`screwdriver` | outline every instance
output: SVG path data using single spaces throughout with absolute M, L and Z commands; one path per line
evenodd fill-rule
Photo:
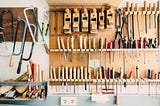
M 58 68 L 58 81 L 61 82 L 60 80 L 61 79 L 61 67 Z M 59 88 L 59 87 L 58 87 Z M 59 89 L 60 90 L 60 89 Z
M 66 55 L 64 42 L 63 38 L 61 37 L 60 39 L 62 47 L 64 54 L 64 60 L 66 61 L 67 60 Z
M 68 66 L 65 67 L 66 77 L 65 75 L 66 81 L 66 91 L 68 94 Z
M 98 92 L 98 79 L 99 73 L 97 69 L 96 78 L 96 92 Z
M 94 37 L 92 40 L 92 45 L 94 52 L 93 50 L 94 55 L 93 53 L 94 57 L 94 78 L 96 75 L 95 62 L 95 52 L 96 48 L 95 45 L 96 39 Z
M 80 41 L 79 49 L 80 47 L 80 61 L 82 61 L 82 50 L 83 46 L 82 48 L 83 39 L 82 36 L 79 36 L 79 41 L 80 39 L 79 43 Z
M 79 84 L 80 74 L 80 70 L 81 69 L 77 68 L 77 78 L 78 82 L 77 87 L 78 85 L 77 92 L 78 94 L 79 92 Z
M 70 67 L 69 72 L 70 78 L 69 76 L 70 80 L 70 94 L 72 91 L 72 67 Z
M 121 78 L 120 85 L 120 90 L 122 93 L 122 85 L 123 75 L 123 71 L 121 67 L 120 68 L 120 80 Z
M 153 12 L 152 10 L 153 13 L 151 14 L 154 14 L 154 28 L 156 28 L 157 21 L 156 23 L 157 19 L 156 8 L 156 3 L 153 3 Z
M 63 66 L 61 72 L 62 70 L 62 81 L 63 93 L 64 91 L 64 68 Z
M 74 95 L 76 92 L 76 68 L 75 66 L 73 70 L 74 76 L 73 75 L 74 80 Z
M 73 55 L 74 43 L 74 36 L 72 36 L 71 39 L 71 62 L 73 62 Z
M 138 89 L 138 93 L 139 91 L 140 81 L 139 80 L 140 76 L 139 75 L 139 68 L 140 67 L 136 66 L 136 77 Z
M 82 94 L 84 89 L 83 86 L 83 81 L 84 83 L 83 78 L 84 80 L 83 75 L 83 66 L 81 66 L 80 69 L 81 74 L 82 86 Z
M 87 67 L 85 67 L 85 90 L 87 90 Z

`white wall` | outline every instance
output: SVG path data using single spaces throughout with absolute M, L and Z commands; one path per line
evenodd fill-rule
M 44 14 L 48 9 L 48 5 L 46 1 L 44 0 L 0 0 L 0 7 L 29 7 L 31 6 L 38 7 L 38 15 L 40 23 L 44 20 Z M 16 74 L 18 62 L 19 62 L 19 56 L 15 58 L 15 63 L 13 68 L 9 67 L 9 61 L 10 57 L 1 57 L 0 55 L 0 81 L 2 81 L 10 78 L 14 78 L 14 79 L 21 75 L 18 75 Z M 49 61 L 49 57 L 45 52 L 45 50 L 43 46 L 42 45 L 38 45 L 34 47 L 34 49 L 32 59 L 35 62 L 41 65 L 41 68 L 45 71 L 45 75 L 49 74 L 48 73 Z M 22 72 L 19 74 L 23 74 L 26 70 L 26 64 L 28 63 L 23 61 L 23 63 Z M 7 43 L 9 49 L 11 54 L 11 49 L 13 45 L 13 43 Z M 32 43 L 27 42 L 26 45 L 27 45 L 26 48 L 28 50 L 30 48 L 30 44 Z M 28 51 L 26 51 L 25 54 L 26 57 L 28 53 Z M 48 43 L 48 36 L 44 39 L 46 39 Z M 18 43 L 18 46 L 20 46 L 20 43 Z

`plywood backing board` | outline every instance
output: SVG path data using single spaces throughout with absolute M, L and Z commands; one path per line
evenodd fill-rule
M 120 6 L 118 5 L 123 1 L 121 0 L 73 0 L 75 1 L 71 0 L 68 0 L 67 2 L 63 0 L 46 0 L 48 3 L 50 7 L 56 5 L 63 5 L 61 6 L 66 5 L 85 5 L 83 4 L 88 5 L 101 5 L 108 4 L 112 5 L 116 7 Z
M 3 22 L 2 27 L 5 29 L 3 29 L 6 42 L 7 41 L 12 41 L 11 36 L 11 20 L 10 16 L 11 17 L 9 13 L 5 13 L 3 16 Z M 14 28 L 14 37 L 15 35 L 17 24 L 17 18 L 20 17 L 25 19 L 24 14 L 24 12 L 23 12 L 25 8 L 25 7 L 23 8 L 19 7 L 15 8 L 17 7 L 13 8 L 0 8 L 0 13 L 6 9 L 10 10 L 13 14 L 14 18 L 14 26 L 13 24 Z M 19 28 L 18 36 L 17 37 L 17 41 L 22 41 L 23 32 L 24 26 L 23 28 L 23 24 L 19 24 L 21 25 Z M 36 25 L 36 22 L 34 18 L 33 14 L 30 10 L 28 11 L 27 12 L 28 18 L 30 22 L 31 23 Z M 32 41 L 31 34 L 30 36 L 29 29 L 27 32 L 26 41 Z M 36 41 L 37 39 L 37 33 L 36 35 Z M 38 11 L 37 8 L 36 11 Z M 38 14 L 37 15 L 38 17 Z
M 111 51 L 111 64 L 109 61 L 109 52 L 106 53 L 107 55 L 106 57 L 107 61 L 105 65 L 105 53 L 106 52 L 102 52 L 102 66 L 111 68 L 114 67 L 117 72 L 120 72 L 120 67 L 124 70 L 128 77 L 130 71 L 132 70 L 133 72 L 133 76 L 135 79 L 136 70 L 136 66 L 138 66 L 140 71 L 140 76 L 143 77 L 147 77 L 148 71 L 148 69 L 155 70 L 155 72 L 156 72 L 160 71 L 159 68 L 159 60 L 158 62 L 159 55 L 159 51 L 144 51 L 138 50 L 140 51 L 134 50 L 127 51 Z M 79 41 L 79 36 L 90 36 L 90 39 L 95 38 L 96 38 L 96 48 L 98 48 L 100 38 L 103 37 L 108 39 L 108 41 L 113 41 L 115 37 L 116 31 L 115 27 L 112 29 L 108 29 L 100 30 L 99 29 L 97 34 L 89 34 L 81 33 L 66 35 L 62 33 L 61 34 L 57 34 L 55 30 L 52 30 L 58 28 L 57 31 L 62 29 L 63 25 L 62 21 L 63 19 L 62 15 L 58 15 L 61 16 L 61 19 L 55 19 L 55 12 L 50 12 L 50 16 L 53 18 L 50 18 L 50 24 L 52 29 L 50 31 L 50 48 L 53 49 L 57 49 L 57 37 L 63 37 L 66 46 L 66 39 L 67 37 L 71 37 L 73 35 L 76 39 L 75 44 L 75 48 L 78 49 Z M 50 66 L 58 68 L 58 67 L 63 66 L 74 67 L 84 66 L 88 67 L 88 56 L 83 53 L 83 60 L 81 61 L 79 60 L 80 54 L 80 52 L 75 52 L 74 55 L 73 62 L 70 62 L 71 54 L 69 51 L 67 56 L 68 60 L 66 62 L 64 59 L 64 52 L 62 51 L 60 52 L 51 52 L 50 55 Z M 148 32 L 146 35 L 145 30 L 144 15 L 139 15 L 140 33 L 142 38 L 144 37 L 149 38 L 153 38 L 157 37 L 157 31 L 154 27 L 154 23 L 151 27 L 150 30 L 148 27 Z M 138 31 L 136 14 L 134 20 L 135 39 L 139 39 Z M 100 61 L 100 52 L 96 52 L 96 53 L 91 52 L 91 55 L 90 60 L 94 60 L 95 59 Z M 123 31 L 123 36 L 127 36 L 127 25 L 125 25 Z M 130 31 L 132 36 L 132 19 L 130 23 L 131 25 L 131 29 Z M 95 67 L 90 67 L 93 77 L 93 68 Z M 155 18 L 151 18 L 151 20 L 152 24 L 154 20 L 153 19 Z M 58 27 L 56 27 L 55 23 L 56 23 Z M 125 56 L 125 62 L 124 60 L 123 62 L 124 58 Z M 149 20 L 149 17 L 146 18 Z M 61 12 L 58 14 L 62 14 Z

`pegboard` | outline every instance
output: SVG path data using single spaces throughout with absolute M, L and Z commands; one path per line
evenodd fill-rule
M 152 50 L 146 51 L 130 49 L 132 50 L 120 50 L 122 51 L 117 50 L 117 51 L 113 49 L 114 50 L 105 52 L 105 49 L 102 53 L 102 66 L 107 68 L 109 67 L 110 69 L 114 67 L 115 71 L 120 72 L 120 68 L 122 68 L 127 75 L 127 77 L 132 69 L 133 73 L 132 79 L 136 77 L 136 66 L 138 66 L 140 71 L 140 77 L 147 78 L 148 70 L 148 69 L 155 70 L 155 73 L 159 72 L 159 67 L 160 69 L 159 62 L 159 51 Z M 96 47 L 97 51 L 95 52 L 91 51 L 90 54 L 90 61 L 91 61 L 95 59 L 99 61 L 100 61 L 100 52 L 98 51 L 99 47 L 99 40 L 101 37 L 106 38 L 109 42 L 114 40 L 115 39 L 116 31 L 115 23 L 116 19 L 116 8 L 114 8 L 114 27 L 111 29 L 98 30 L 98 34 L 82 33 L 73 33 L 69 35 L 63 34 L 63 12 L 61 11 L 52 11 L 51 9 L 50 16 L 50 49 L 58 49 L 57 41 L 57 37 L 62 37 L 64 40 L 65 47 L 67 38 L 68 37 L 74 36 L 75 40 L 75 49 L 79 49 L 79 36 L 86 37 L 87 37 L 87 50 L 88 48 L 88 40 L 94 38 L 96 39 Z M 67 52 L 67 56 L 68 60 L 66 62 L 64 59 L 64 54 L 63 50 L 55 52 L 54 51 L 50 53 L 50 66 L 58 68 L 59 67 L 63 66 L 74 67 L 78 67 L 82 66 L 87 67 L 88 65 L 88 56 L 84 54 L 86 53 L 82 51 L 83 60 L 81 61 L 79 60 L 80 54 L 80 52 L 74 52 L 73 60 L 75 61 L 71 62 L 70 60 L 71 58 L 71 51 Z M 148 32 L 146 35 L 145 30 L 145 26 L 144 17 L 146 17 L 142 14 L 143 15 L 139 15 L 139 20 L 141 37 L 152 38 L 158 37 L 157 36 L 157 31 L 155 27 L 154 29 L 154 19 L 152 15 L 151 22 L 151 27 L 150 29 L 148 25 Z M 134 25 L 135 39 L 139 39 L 138 33 L 136 15 L 134 16 Z M 125 25 L 123 29 L 123 37 L 128 35 L 127 34 L 127 26 Z M 91 71 L 91 78 L 94 79 L 96 78 L 93 74 L 94 67 L 89 67 Z M 132 19 L 130 22 L 131 28 L 130 27 L 131 34 L 132 36 Z M 149 21 L 149 16 L 147 16 L 147 21 Z M 96 66 L 96 70 L 99 70 L 98 66 Z M 126 18 L 128 16 L 124 15 L 125 19 Z M 111 55 L 111 58 L 109 58 L 109 55 Z M 106 62 L 105 64 L 105 60 L 106 58 Z
M 9 13 L 5 13 L 3 16 L 3 20 L 2 27 L 4 28 L 3 30 L 6 42 L 7 41 L 12 41 L 11 34 L 11 20 L 10 16 L 11 17 Z M 20 8 L 22 7 L 17 7 L 13 8 L 0 8 L 0 13 L 6 9 L 10 10 L 13 14 L 14 18 L 13 21 L 14 33 L 14 37 L 15 35 L 17 24 L 17 18 L 20 17 L 24 19 L 25 19 L 24 14 L 24 12 L 23 12 L 25 8 L 26 7 L 22 8 L 24 7 Z M 23 31 L 24 28 L 23 25 L 24 24 L 20 25 L 18 32 L 17 39 L 17 41 L 22 41 Z M 29 11 L 27 11 L 28 18 L 30 22 L 31 23 L 36 25 L 36 22 L 33 15 L 33 12 Z M 26 41 L 32 41 L 31 34 L 30 36 L 29 30 L 27 30 Z M 36 7 L 36 14 L 38 10 Z M 36 41 L 37 39 L 37 33 L 36 35 Z M 38 14 L 37 15 L 38 17 Z

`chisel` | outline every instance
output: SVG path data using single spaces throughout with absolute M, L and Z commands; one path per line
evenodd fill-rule
M 84 83 L 83 78 L 84 80 L 83 75 L 84 75 L 83 72 L 83 66 L 81 66 L 80 69 L 81 76 L 82 86 L 82 94 L 84 91 L 83 85 Z
M 102 36 L 99 40 L 99 44 L 100 54 L 100 68 L 102 65 L 102 55 L 103 43 L 103 38 Z M 100 71 L 101 73 L 101 68 Z
M 134 40 L 134 13 L 132 13 L 132 37 Z M 131 3 L 131 11 L 134 12 L 134 3 Z
M 67 42 L 66 40 L 67 44 L 67 48 L 66 57 L 67 57 L 69 49 L 70 49 L 70 37 L 67 37 Z
M 147 28 L 148 30 L 147 23 L 147 1 L 144 1 L 144 13 L 142 14 L 145 14 L 145 32 L 147 35 Z
M 78 81 L 77 88 L 77 93 L 79 93 L 79 84 L 80 74 L 80 70 L 78 66 L 77 71 L 77 83 Z
M 91 89 L 90 84 L 91 86 L 90 78 L 91 78 L 90 65 L 90 56 L 91 44 L 91 39 L 89 37 L 89 43 L 88 41 L 89 45 L 88 43 L 89 47 L 88 58 L 88 62 L 87 71 L 89 72 L 87 72 L 89 80 L 88 84 L 89 82 L 89 89 L 88 89 L 90 93 L 90 87 Z
M 76 92 L 76 67 L 73 68 L 73 73 L 74 85 L 74 95 Z
M 79 36 L 79 42 L 80 54 L 80 61 L 82 61 L 82 50 L 83 46 L 82 48 L 83 43 L 83 39 L 82 36 Z
M 115 76 L 115 70 L 113 66 L 112 68 L 112 81 L 113 79 L 112 84 L 112 89 L 114 89 L 114 77 L 115 79 L 114 74 Z
M 52 81 L 53 79 L 53 70 L 52 72 L 53 68 L 54 67 L 50 66 L 49 73 L 49 80 Z M 53 85 L 51 85 L 51 89 L 53 90 Z
M 156 28 L 157 20 L 157 16 L 156 9 L 157 11 L 156 7 L 156 3 L 153 3 L 153 12 L 152 10 L 153 13 L 151 14 L 154 14 L 154 28 Z
M 121 79 L 120 84 L 120 90 L 122 93 L 122 85 L 123 75 L 123 71 L 121 67 L 120 68 L 120 81 Z
M 62 82 L 63 94 L 64 92 L 64 88 L 65 90 L 64 83 L 64 68 L 63 66 L 61 71 L 62 75 Z
M 84 37 L 83 39 L 83 43 L 85 51 L 85 55 L 87 55 L 86 50 L 87 52 L 87 37 Z
M 57 78 L 56 75 L 56 70 L 54 66 L 53 68 L 53 74 L 54 80 L 55 82 Z M 56 93 L 57 91 L 58 88 L 57 87 L 59 86 L 56 86 Z
M 58 70 L 58 81 L 61 82 L 60 79 L 61 81 L 61 67 L 59 67 Z M 60 92 L 60 88 L 58 84 L 58 89 Z
M 97 69 L 96 76 L 96 92 L 98 92 L 98 79 L 99 73 Z
M 139 93 L 140 80 L 139 82 L 140 78 L 139 73 L 139 68 L 140 67 L 136 66 L 136 78 L 138 90 Z
M 70 84 L 70 93 L 72 93 L 72 67 L 70 67 L 69 72 Z
M 149 16 L 149 29 L 151 29 L 152 19 L 152 13 L 151 15 L 152 7 L 150 2 L 149 4 L 149 8 L 147 12 L 147 13 Z
M 74 36 L 72 36 L 71 39 L 71 62 L 73 62 L 73 55 L 74 43 Z
M 62 48 L 64 53 L 64 60 L 66 61 L 67 60 L 66 55 L 65 47 L 63 38 L 61 37 L 60 39 Z
M 127 21 L 128 21 L 127 23 L 128 25 L 127 24 L 128 28 L 127 26 L 128 34 L 128 40 L 130 37 L 130 6 L 129 2 L 126 3 L 127 11 Z
M 66 81 L 66 91 L 68 94 L 68 66 L 65 67 L 65 71 L 66 77 L 65 75 Z
M 87 67 L 85 67 L 85 90 L 87 90 Z
M 137 29 L 138 33 L 139 39 L 141 37 L 140 33 L 140 29 L 139 18 L 138 5 L 136 2 L 135 7 L 135 12 L 137 17 L 137 21 L 138 31 Z
M 101 91 L 102 89 L 102 73 L 103 69 L 102 71 L 102 65 L 99 69 L 99 76 L 101 83 Z
M 160 9 L 160 1 L 157 2 L 158 8 L 157 12 L 158 10 L 158 17 L 157 24 L 158 30 L 157 28 L 158 32 L 157 30 L 158 38 L 158 47 L 160 44 L 160 11 L 159 13 Z
M 95 63 L 95 53 L 96 49 L 95 45 L 96 39 L 94 37 L 92 40 L 92 45 L 94 58 L 94 78 L 96 75 L 96 71 L 95 66 L 96 68 Z
M 59 52 L 60 60 L 61 62 L 61 52 L 60 54 L 61 48 L 60 41 L 60 37 L 57 37 L 57 43 Z

